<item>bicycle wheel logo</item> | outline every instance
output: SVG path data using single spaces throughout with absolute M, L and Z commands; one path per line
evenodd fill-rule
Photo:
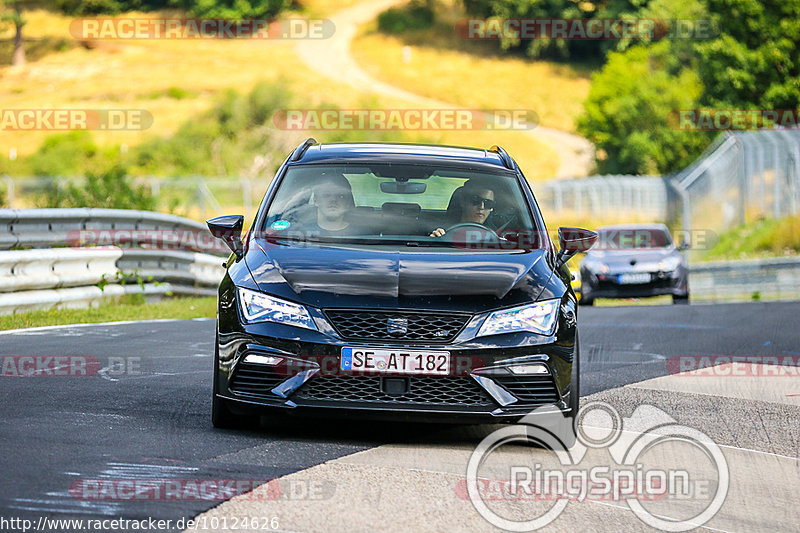
M 534 531 L 554 522 L 571 501 L 624 502 L 639 520 L 662 531 L 683 532 L 706 524 L 721 508 L 727 495 L 730 480 L 727 462 L 718 445 L 699 430 L 679 424 L 665 412 L 653 406 L 639 406 L 629 418 L 623 419 L 614 407 L 604 402 L 592 402 L 581 408 L 571 436 L 560 433 L 565 426 L 562 414 L 541 408 L 525 416 L 518 424 L 504 427 L 490 434 L 480 442 L 471 455 L 467 466 L 465 494 L 478 513 L 494 526 L 512 532 Z M 532 503 L 515 508 L 529 510 L 531 515 L 524 518 L 504 515 L 501 504 L 508 501 Z M 572 440 L 578 441 L 572 446 L 566 445 Z

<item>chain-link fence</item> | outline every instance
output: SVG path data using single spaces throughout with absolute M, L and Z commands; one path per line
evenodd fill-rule
M 727 133 L 719 137 L 694 164 L 670 178 L 683 201 L 682 210 L 684 229 L 708 229 L 719 232 L 761 217 L 777 218 L 797 214 L 800 207 L 800 130 L 762 130 L 758 131 Z
M 800 209 L 800 130 L 763 130 L 721 134 L 696 162 L 672 176 L 599 176 L 551 181 L 532 185 L 546 219 L 561 223 L 602 224 L 606 223 L 660 221 L 688 230 L 709 230 L 718 233 L 760 217 L 781 217 L 798 213 Z M 252 216 L 270 179 L 192 177 L 179 178 L 136 178 L 136 183 L 147 185 L 159 200 L 158 209 L 200 220 L 226 209 Z M 58 182 L 59 178 L 3 178 L 0 183 L 6 190 L 7 204 L 12 207 L 37 207 L 35 200 L 48 183 Z
M 552 216 L 562 220 L 567 217 L 573 217 L 580 220 L 620 221 L 624 220 L 641 221 L 660 221 L 668 219 L 670 200 L 670 192 L 667 180 L 657 176 L 638 176 L 607 175 L 565 180 L 555 180 L 533 186 L 538 201 L 546 216 Z
M 145 186 L 157 200 L 157 210 L 204 221 L 208 217 L 217 215 L 226 210 L 233 212 L 244 214 L 247 220 L 252 217 L 270 181 L 269 177 L 261 178 L 229 177 L 223 178 L 198 176 L 168 178 L 144 177 L 132 178 L 133 185 Z M 45 193 L 49 187 L 62 187 L 66 184 L 80 182 L 83 178 L 45 177 L 18 177 L 0 176 L 0 188 L 5 189 L 6 207 L 18 208 L 53 207 L 46 204 Z
M 537 197 L 545 213 L 560 220 L 571 217 L 581 220 L 614 221 L 663 221 L 686 230 L 708 230 L 719 233 L 759 218 L 779 218 L 800 213 L 800 130 L 760 130 L 744 132 L 728 132 L 716 138 L 703 155 L 687 168 L 671 176 L 596 176 L 548 182 L 537 187 Z

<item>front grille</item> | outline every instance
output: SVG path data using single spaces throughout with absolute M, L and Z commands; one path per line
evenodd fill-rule
M 410 377 L 407 392 L 397 395 L 382 392 L 381 377 L 362 377 L 336 376 L 312 378 L 293 395 L 293 399 L 339 402 L 377 402 L 395 404 L 464 405 L 473 406 L 491 405 L 493 401 L 488 395 L 473 379 L 466 377 Z
M 651 281 L 643 284 L 620 284 L 613 280 L 607 279 L 602 281 L 598 281 L 596 285 L 598 290 L 610 290 L 621 294 L 634 293 L 640 292 L 643 289 L 653 289 L 670 288 L 674 282 L 672 278 L 665 278 L 651 277 Z
M 543 405 L 556 403 L 559 399 L 559 395 L 551 376 L 542 376 L 530 375 L 528 376 L 494 377 L 494 380 L 502 386 L 518 399 L 519 403 L 513 405 Z
M 325 314 L 339 334 L 344 338 L 350 340 L 385 340 L 447 342 L 453 340 L 468 322 L 471 315 L 456 313 L 406 312 L 369 310 L 326 310 Z M 394 327 L 395 333 L 390 333 L 390 326 Z M 406 331 L 401 332 L 404 326 Z
M 231 391 L 237 394 L 260 397 L 276 397 L 271 392 L 272 389 L 287 378 L 287 376 L 277 374 L 269 367 L 262 365 L 247 363 L 243 362 L 237 366 L 233 376 L 229 382 L 228 387 Z

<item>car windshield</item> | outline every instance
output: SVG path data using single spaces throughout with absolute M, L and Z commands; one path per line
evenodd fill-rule
M 658 228 L 603 228 L 598 231 L 599 237 L 598 242 L 593 249 L 599 250 L 634 249 L 643 249 L 664 248 L 672 245 L 672 240 L 669 234 L 666 230 Z
M 356 242 L 370 244 L 399 244 L 403 246 L 440 246 L 457 247 L 465 245 L 472 249 L 538 248 L 542 244 L 531 236 L 538 235 L 522 190 L 514 174 L 481 172 L 456 168 L 435 168 L 418 165 L 375 164 L 367 166 L 306 165 L 289 168 L 270 204 L 262 231 L 266 237 L 313 241 Z

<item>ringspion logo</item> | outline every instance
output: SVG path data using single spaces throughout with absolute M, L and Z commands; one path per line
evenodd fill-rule
M 142 109 L 41 109 L 0 109 L 0 130 L 22 131 L 27 130 L 50 130 L 54 131 L 77 130 L 107 130 L 112 131 L 135 130 L 144 130 L 150 128 L 153 123 L 153 116 L 149 111 Z

